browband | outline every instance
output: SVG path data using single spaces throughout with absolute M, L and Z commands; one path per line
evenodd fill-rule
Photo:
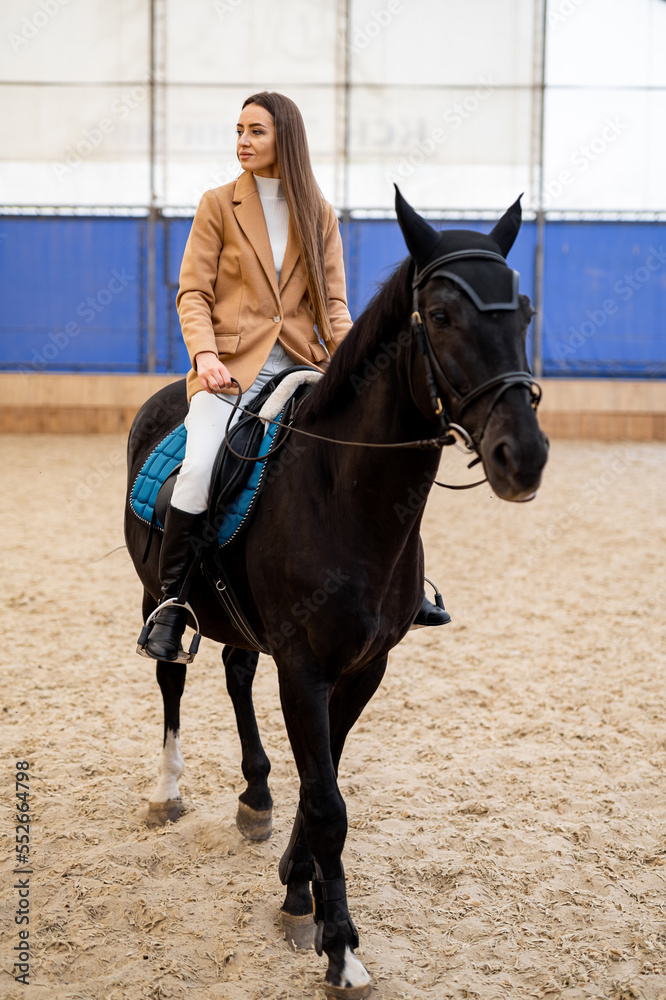
M 433 261 L 420 272 L 416 272 L 412 284 L 415 304 L 417 302 L 418 290 L 425 280 L 435 277 L 445 277 L 457 284 L 469 297 L 479 311 L 514 310 L 518 308 L 519 300 L 519 272 L 509 269 L 505 259 L 502 255 L 493 251 L 480 249 L 469 249 L 450 253 L 442 256 Z M 511 299 L 488 303 L 483 301 L 469 282 L 454 272 L 447 269 L 445 264 L 473 258 L 488 260 L 500 263 L 510 272 L 512 282 Z
M 416 271 L 414 277 L 412 284 L 413 289 L 419 287 L 423 280 L 437 268 L 444 264 L 461 259 L 474 257 L 494 260 L 507 266 L 506 259 L 500 254 L 494 251 L 479 249 L 470 249 L 453 252 L 444 255 L 436 259 L 421 271 Z

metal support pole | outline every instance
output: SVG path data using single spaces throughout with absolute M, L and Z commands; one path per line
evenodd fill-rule
M 544 155 L 545 139 L 546 57 L 547 33 L 547 10 L 548 0 L 535 0 L 535 10 L 540 19 L 540 48 L 538 98 L 538 179 L 536 225 L 536 239 L 534 273 L 534 306 L 537 312 L 534 318 L 533 333 L 532 366 L 536 378 L 541 377 L 543 373 L 543 329 L 544 283 L 545 221 Z
M 351 95 L 350 76 L 350 34 L 351 0 L 337 0 L 336 90 L 336 143 L 335 196 L 337 204 L 341 207 L 341 224 L 344 259 L 350 280 L 347 288 L 349 305 L 353 306 L 353 291 L 355 284 L 353 269 L 354 264 L 351 252 L 351 215 L 349 207 L 349 155 L 350 133 L 350 99 Z
M 148 281 L 148 299 L 147 308 L 148 312 L 147 331 L 148 335 L 147 356 L 147 370 L 151 373 L 156 372 L 156 244 L 156 166 L 155 162 L 156 142 L 156 128 L 155 33 L 155 0 L 150 1 L 150 65 L 149 88 L 150 99 L 149 116 L 149 172 L 150 202 L 148 218 L 148 248 L 147 259 Z

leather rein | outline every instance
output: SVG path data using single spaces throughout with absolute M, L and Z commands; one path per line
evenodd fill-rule
M 288 422 L 267 418 L 263 420 L 294 433 L 332 444 L 379 449 L 410 449 L 433 450 L 452 445 L 476 457 L 467 466 L 471 468 L 481 462 L 480 447 L 496 405 L 508 390 L 517 385 L 523 385 L 529 390 L 531 403 L 534 409 L 538 408 L 542 393 L 541 386 L 529 372 L 517 371 L 503 373 L 490 379 L 462 396 L 452 385 L 441 366 L 418 306 L 419 289 L 427 278 L 443 263 L 462 257 L 490 258 L 507 264 L 503 257 L 490 251 L 479 250 L 449 254 L 432 262 L 423 272 L 415 274 L 413 282 L 413 310 L 410 321 L 417 348 L 423 358 L 426 384 L 434 415 L 440 425 L 440 433 L 436 437 L 403 442 L 384 443 L 349 441 L 328 437 L 293 426 L 294 412 Z M 477 440 L 461 425 L 463 414 L 469 405 L 496 388 Z M 251 416 L 260 416 L 241 406 L 242 390 L 236 379 L 232 378 L 231 382 L 237 386 L 238 393 L 225 433 L 226 445 L 235 457 L 250 462 L 260 461 L 264 458 L 242 456 L 231 447 L 228 436 L 229 424 L 238 408 Z M 486 478 L 463 486 L 447 484 L 434 480 L 435 485 L 454 490 L 470 489 L 488 482 Z M 456 417 L 455 423 L 449 416 L 442 403 L 442 396 L 450 400 Z M 413 388 L 413 354 L 409 370 L 409 386 L 412 399 L 416 403 Z M 231 405 L 222 392 L 213 394 Z M 458 437 L 464 442 L 462 446 L 458 444 Z

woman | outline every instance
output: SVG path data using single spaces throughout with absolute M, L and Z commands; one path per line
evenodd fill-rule
M 243 172 L 237 180 L 204 194 L 194 219 L 183 258 L 177 304 L 183 335 L 192 364 L 187 383 L 189 405 L 186 452 L 167 513 L 160 557 L 160 578 L 165 599 L 185 600 L 184 585 L 195 551 L 189 539 L 196 535 L 207 506 L 212 469 L 231 411 L 214 393 L 224 393 L 233 404 L 232 375 L 241 385 L 245 407 L 277 372 L 296 363 L 321 368 L 353 325 L 347 307 L 341 240 L 335 211 L 322 197 L 313 174 L 303 120 L 295 103 L 279 93 L 262 92 L 246 99 L 237 126 L 237 153 Z M 170 660 L 177 656 L 189 612 L 182 607 L 170 605 L 158 612 L 144 651 L 157 659 Z M 421 615 L 442 612 L 427 601 Z

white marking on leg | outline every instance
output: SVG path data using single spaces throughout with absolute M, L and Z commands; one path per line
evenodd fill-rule
M 354 952 L 346 945 L 344 965 L 341 976 L 341 984 L 342 988 L 360 987 L 370 982 L 370 978 L 369 974 L 361 962 L 356 957 Z
M 158 774 L 158 783 L 148 802 L 154 804 L 181 798 L 178 786 L 178 781 L 184 770 L 184 762 L 181 751 L 179 733 L 168 730 L 165 744 L 161 756 Z

